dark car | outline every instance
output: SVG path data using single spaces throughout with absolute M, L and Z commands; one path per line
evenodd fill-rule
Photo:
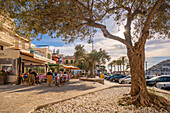
M 121 75 L 116 76 L 111 78 L 110 81 L 116 81 L 114 82 L 120 81 L 118 80 L 127 76 L 125 75 L 119 74 Z
M 170 76 L 168 75 L 164 76 L 157 76 L 152 78 L 148 80 L 146 80 L 147 85 L 152 86 L 156 85 L 156 83 L 161 82 L 170 82 Z
M 106 78 L 108 79 L 106 80 L 109 80 L 114 77 L 122 75 L 123 74 L 115 74 Z
M 105 75 L 104 74 L 104 79 L 108 79 L 106 78 L 112 75 L 109 74 Z

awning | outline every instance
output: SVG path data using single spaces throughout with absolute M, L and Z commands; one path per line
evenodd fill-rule
M 51 64 L 55 64 L 56 62 L 52 60 L 42 56 L 30 53 L 25 52 L 21 52 L 22 55 L 29 56 L 26 58 L 31 57 L 28 59 L 35 61 L 33 60 L 37 61 L 36 60 L 39 62 L 40 61 L 46 64 L 51 63 Z M 30 59 L 31 58 L 33 59 Z
M 34 54 L 34 58 L 45 61 L 47 65 L 49 63 L 56 64 L 56 62 L 52 60 L 45 57 L 44 57 Z
M 80 68 L 73 66 L 64 66 L 65 69 L 69 69 L 80 70 Z

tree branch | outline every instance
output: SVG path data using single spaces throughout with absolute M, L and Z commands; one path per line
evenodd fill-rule
M 89 20 L 87 24 L 90 26 L 98 28 L 102 30 L 104 36 L 107 38 L 111 39 L 116 40 L 124 44 L 132 51 L 132 45 L 130 43 L 123 39 L 117 36 L 110 34 L 108 30 L 105 28 L 107 27 L 98 23 L 96 23 L 93 21 Z
M 147 37 L 149 34 L 150 25 L 156 11 L 160 6 L 163 2 L 165 0 L 158 0 L 153 7 L 150 12 L 147 19 L 146 19 L 143 30 L 142 31 L 142 35 L 138 42 L 139 42 L 137 46 L 141 46 L 141 48 L 144 46 L 146 41 Z
M 76 3 L 74 4 L 78 6 L 79 5 L 83 7 L 83 8 L 89 12 L 90 18 L 91 19 L 93 19 L 92 11 L 89 9 L 87 8 L 89 7 L 87 7 L 83 4 L 77 0 L 70 0 L 74 3 Z
M 78 28 L 76 29 L 83 27 L 81 26 L 87 25 L 87 23 L 83 23 L 75 27 Z
M 146 14 L 146 11 L 141 11 L 138 9 L 136 9 L 132 15 L 132 20 L 133 20 L 135 16 L 139 14 L 144 15 Z
M 83 20 L 87 21 L 87 20 L 83 15 L 83 13 L 78 5 L 76 5 L 77 9 L 78 9 L 79 13 Z
M 131 9 L 128 7 L 126 7 L 122 5 L 120 6 L 111 8 L 106 11 L 106 12 L 113 11 L 118 9 L 122 9 L 120 8 L 127 10 L 129 12 L 131 12 Z
M 142 34 L 142 38 L 147 32 L 147 36 L 146 34 L 147 37 L 149 35 L 149 30 L 151 21 L 153 18 L 156 11 L 160 6 L 163 2 L 165 0 L 158 0 L 155 4 L 151 10 L 151 12 L 150 12 L 146 21 L 144 25 L 143 31 Z M 146 37 L 145 37 L 145 38 L 146 38 Z

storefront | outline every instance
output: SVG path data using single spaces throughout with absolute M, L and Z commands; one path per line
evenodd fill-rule
M 48 62 L 53 63 L 55 63 L 55 61 L 53 61 L 47 58 L 30 53 L 22 52 L 21 52 L 18 50 L 3 50 L 1 51 L 0 52 L 0 70 L 3 69 L 8 72 L 7 82 L 16 82 L 18 77 L 19 77 L 21 73 L 24 73 L 28 72 L 28 69 L 32 69 L 37 68 L 39 72 L 43 72 L 40 74 L 46 74 L 46 73 L 48 70 Z

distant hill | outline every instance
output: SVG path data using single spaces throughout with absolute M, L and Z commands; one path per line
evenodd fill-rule
M 151 71 L 156 70 L 154 71 L 158 70 L 156 71 L 161 70 L 162 65 L 163 66 L 167 66 L 170 67 L 170 59 L 167 59 L 167 60 L 160 62 L 157 64 L 148 69 L 149 70 L 153 70 Z

